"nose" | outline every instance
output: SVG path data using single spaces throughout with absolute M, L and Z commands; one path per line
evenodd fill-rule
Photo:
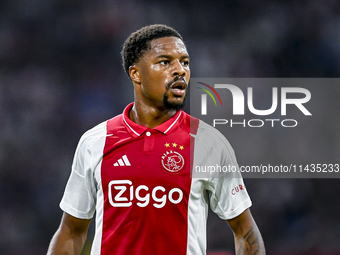
M 185 77 L 185 76 L 187 72 L 183 65 L 182 64 L 179 60 L 175 60 L 173 66 L 172 73 L 171 73 L 173 77 L 178 76 L 180 76 Z

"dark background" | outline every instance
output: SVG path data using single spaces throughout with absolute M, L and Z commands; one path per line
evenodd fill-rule
M 74 151 L 81 134 L 98 123 L 121 113 L 126 104 L 133 101 L 133 86 L 121 68 L 120 50 L 124 41 L 130 33 L 148 24 L 163 23 L 174 27 L 183 35 L 191 57 L 192 77 L 340 77 L 340 2 L 335 0 L 286 1 L 282 0 L 261 1 L 241 0 L 217 1 L 150 1 L 68 0 L 1 0 L 0 5 L 0 226 L 0 250 L 2 254 L 17 255 L 36 255 L 45 254 L 51 237 L 58 227 L 62 213 L 58 206 L 69 174 Z M 338 179 L 245 179 L 246 184 L 253 201 L 252 212 L 262 232 L 269 255 L 333 255 L 340 254 L 338 239 L 340 235 L 340 188 Z M 208 226 L 208 246 L 210 251 L 233 251 L 233 240 L 229 226 L 211 214 Z M 338 116 L 340 89 L 329 92 L 328 100 L 334 101 L 334 116 Z M 321 133 L 322 137 L 328 136 L 329 143 L 320 145 L 331 151 L 340 141 L 340 137 Z M 272 148 L 272 154 L 261 154 L 264 150 L 255 151 L 262 158 L 276 157 L 275 149 L 279 144 L 262 143 Z M 252 152 L 238 150 L 240 165 L 246 153 Z M 308 150 L 308 144 L 300 144 L 301 150 Z M 267 137 L 257 137 L 260 145 Z M 327 121 L 332 125 L 332 116 L 328 115 Z M 318 142 L 318 136 L 311 136 L 311 140 Z M 236 144 L 241 148 L 246 148 L 247 144 Z M 303 134 L 296 133 L 296 141 Z

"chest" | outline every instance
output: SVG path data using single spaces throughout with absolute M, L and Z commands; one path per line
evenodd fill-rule
M 118 141 L 109 136 L 106 140 L 101 168 L 101 180 L 103 191 L 111 205 L 115 207 L 128 207 L 135 204 L 142 207 L 152 204 L 156 207 L 160 208 L 169 203 L 177 204 L 189 198 L 191 180 L 190 175 L 191 171 L 190 136 L 184 133 L 178 132 L 171 135 L 165 135 L 157 131 L 153 132 L 149 131 L 138 137 Z

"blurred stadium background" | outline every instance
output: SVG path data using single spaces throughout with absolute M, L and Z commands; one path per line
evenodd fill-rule
M 121 66 L 120 52 L 123 42 L 130 33 L 148 24 L 163 23 L 174 27 L 183 35 L 191 56 L 192 77 L 340 77 L 340 0 L 318 0 L 300 1 L 272 0 L 180 1 L 128 0 L 124 1 L 96 0 L 1 0 L 0 6 L 0 241 L 0 254 L 17 255 L 38 255 L 45 254 L 50 240 L 59 224 L 62 213 L 58 206 L 67 180 L 74 151 L 81 134 L 96 124 L 122 112 L 125 105 L 133 100 L 133 89 Z M 269 255 L 340 255 L 339 241 L 340 231 L 340 189 L 339 180 L 325 179 L 248 179 L 246 183 L 253 202 L 252 212 L 262 232 Z M 208 245 L 210 254 L 233 254 L 233 238 L 228 226 L 211 214 L 208 227 Z M 330 100 L 339 101 L 339 90 L 329 95 Z M 262 137 L 262 146 L 272 146 L 271 142 Z M 84 254 L 88 252 L 92 237 L 91 233 Z M 339 136 L 330 138 L 339 141 Z M 241 148 L 248 144 L 237 144 Z M 334 113 L 339 114 L 335 108 Z

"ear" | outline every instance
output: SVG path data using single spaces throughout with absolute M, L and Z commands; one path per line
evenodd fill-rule
M 135 83 L 139 84 L 141 83 L 140 74 L 138 67 L 135 65 L 131 66 L 129 68 L 129 73 L 131 80 Z

